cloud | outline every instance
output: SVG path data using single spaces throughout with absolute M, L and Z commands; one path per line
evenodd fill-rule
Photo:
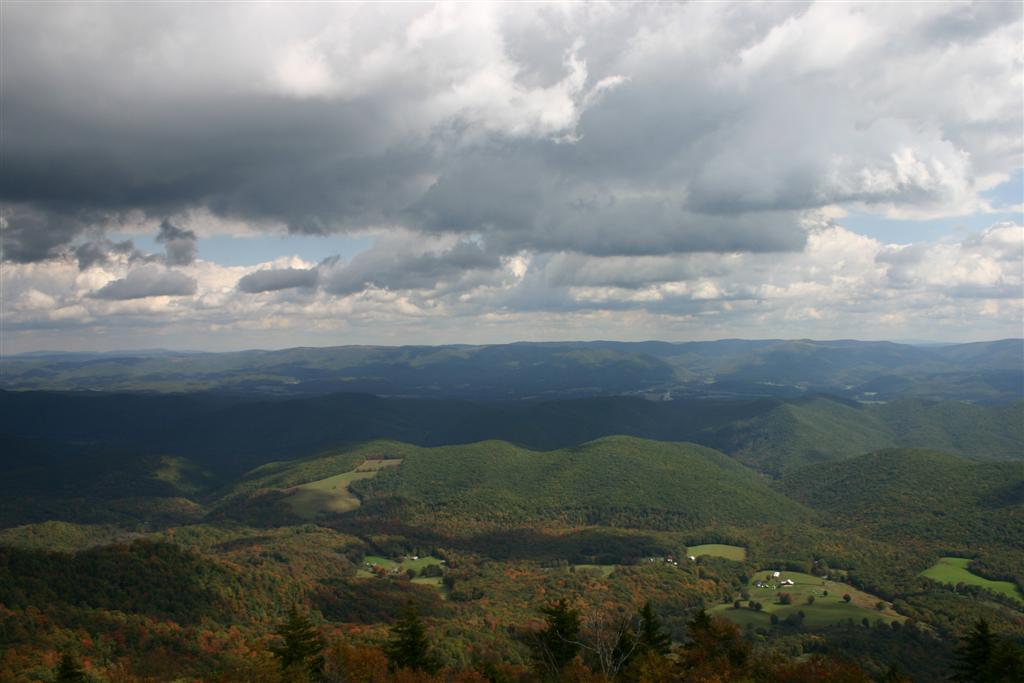
M 341 5 L 212 5 L 194 13 L 176 5 L 80 7 L 62 4 L 12 6 L 5 14 L 5 172 L 0 181 L 0 198 L 5 204 L 5 260 L 24 262 L 57 257 L 87 230 L 133 211 L 187 233 L 185 216 L 205 214 L 220 222 L 310 235 L 395 227 L 430 234 L 475 234 L 491 253 L 509 256 L 521 250 L 628 256 L 670 253 L 794 251 L 805 246 L 804 212 L 835 205 L 902 218 L 962 215 L 987 209 L 978 188 L 1019 165 L 1022 152 L 1019 51 L 1021 7 L 1010 3 L 891 6 L 820 3 L 808 5 L 696 4 L 677 5 L 411 5 L 380 7 Z M 179 233 L 164 241 L 168 265 L 186 265 L 195 257 L 194 241 Z
M 497 255 L 487 252 L 479 243 L 467 240 L 436 239 L 428 240 L 405 233 L 384 235 L 369 249 L 358 254 L 348 263 L 324 264 L 323 285 L 327 292 L 337 295 L 353 294 L 369 288 L 392 290 L 431 290 L 443 284 L 450 286 L 458 281 L 474 286 L 479 284 L 473 274 L 497 271 L 502 267 L 502 261 Z
M 17 203 L 0 206 L 0 229 L 2 229 L 2 260 L 18 263 L 28 263 L 53 258 L 63 253 L 72 240 L 87 229 L 90 221 L 78 216 L 63 214 L 38 208 L 30 204 Z
M 145 254 L 136 248 L 131 240 L 113 241 L 104 237 L 99 237 L 79 244 L 72 251 L 74 257 L 78 264 L 79 269 L 84 270 L 99 265 L 105 265 L 113 259 L 126 258 L 131 262 L 150 261 L 153 257 Z
M 237 286 L 238 290 L 247 293 L 263 293 L 295 288 L 311 288 L 316 287 L 318 280 L 318 270 L 312 269 L 283 268 L 285 269 L 265 269 L 248 274 L 240 279 Z
M 808 225 L 806 247 L 799 252 L 702 254 L 647 256 L 596 256 L 569 252 L 492 257 L 476 242 L 445 236 L 424 241 L 407 231 L 380 234 L 373 246 L 352 260 L 330 259 L 316 265 L 290 257 L 248 267 L 229 267 L 203 260 L 173 272 L 154 262 L 140 267 L 121 255 L 81 272 L 73 258 L 7 265 L 0 272 L 5 293 L 5 339 L 11 349 L 59 345 L 58 330 L 90 330 L 90 335 L 70 335 L 108 348 L 169 343 L 194 348 L 198 339 L 215 348 L 252 348 L 252 334 L 259 334 L 261 347 L 304 344 L 505 341 L 510 339 L 619 338 L 705 339 L 740 336 L 756 337 L 871 338 L 963 340 L 1017 336 L 1024 322 L 1024 225 L 1005 221 L 952 242 L 887 244 L 824 220 Z M 254 296 L 246 290 L 311 281 L 316 272 L 318 286 L 270 289 L 274 296 Z M 165 275 L 183 287 L 163 287 Z M 94 338 L 102 329 L 115 336 Z
M 164 332 L 218 342 L 257 331 L 269 340 L 463 341 L 463 335 L 592 337 L 825 336 L 903 335 L 1018 334 L 1022 323 L 1020 218 L 988 203 L 1024 159 L 1019 38 L 1024 10 L 1015 3 L 820 3 L 613 3 L 430 5 L 215 3 L 192 9 L 176 5 L 17 3 L 4 10 L 4 167 L 0 187 L 5 323 L 27 347 L 45 342 L 39 330 L 81 328 L 139 335 L 137 346 Z M 840 226 L 845 215 L 916 221 L 964 216 L 968 226 L 1014 218 L 968 236 L 958 228 L 932 243 L 873 239 Z M 229 234 L 250 266 L 216 264 L 225 240 L 197 257 L 199 240 Z M 325 259 L 342 241 L 313 238 L 340 233 L 374 240 L 364 251 Z M 161 253 L 140 252 L 155 234 Z
M 161 224 L 156 239 L 157 243 L 163 243 L 165 248 L 165 260 L 168 266 L 181 266 L 191 264 L 195 259 L 197 252 L 197 238 L 195 232 L 178 227 L 166 219 Z
M 128 300 L 162 296 L 191 296 L 197 292 L 197 283 L 195 279 L 179 272 L 168 270 L 152 265 L 132 269 L 124 278 L 111 281 L 93 294 L 95 298 L 110 300 Z

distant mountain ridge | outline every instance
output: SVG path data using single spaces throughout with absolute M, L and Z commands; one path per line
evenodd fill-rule
M 379 439 L 392 439 L 422 446 L 457 444 L 498 439 L 541 450 L 570 447 L 606 436 L 625 435 L 664 441 L 689 441 L 726 452 L 744 464 L 775 477 L 810 463 L 840 459 L 883 448 L 917 447 L 958 453 L 977 460 L 1024 459 L 1024 404 L 976 405 L 956 401 L 936 402 L 911 399 L 869 405 L 823 395 L 792 399 L 683 399 L 657 402 L 629 396 L 517 401 L 468 401 L 456 399 L 393 399 L 357 394 L 257 399 L 211 394 L 192 395 L 23 392 L 0 392 L 0 467 L 40 466 L 94 452 L 182 456 L 219 471 L 244 470 L 270 460 L 295 459 L 338 447 Z
M 353 346 L 217 353 L 160 351 L 92 354 L 29 354 L 0 360 L 0 388 L 11 390 L 135 391 L 173 393 L 204 391 L 272 395 L 315 395 L 345 391 L 389 396 L 480 399 L 510 399 L 624 395 L 665 397 L 796 397 L 821 392 L 859 400 L 889 400 L 908 397 L 979 402 L 1003 402 L 1024 399 L 1024 338 L 940 346 L 918 346 L 889 342 L 789 340 L 723 340 L 708 342 L 552 342 L 473 346 Z

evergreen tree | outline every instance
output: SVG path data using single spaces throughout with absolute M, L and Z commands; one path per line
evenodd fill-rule
M 1001 639 L 997 644 L 990 662 L 988 670 L 991 681 L 999 683 L 1018 683 L 1024 679 L 1024 648 L 1008 639 Z
M 425 627 L 419 616 L 414 603 L 410 600 L 403 610 L 402 614 L 391 630 L 391 638 L 384 649 L 392 669 L 407 669 L 418 671 L 435 672 L 439 667 L 431 651 Z
M 955 680 L 971 683 L 1014 683 L 1024 679 L 1024 651 L 1011 641 L 1003 639 L 992 633 L 988 624 L 984 619 L 980 619 L 963 639 L 963 644 L 956 650 Z
M 670 652 L 671 644 L 671 636 L 664 632 L 661 621 L 654 612 L 650 601 L 647 601 L 641 609 L 639 615 L 638 649 L 642 652 L 655 652 L 663 656 Z
M 84 671 L 77 660 L 72 655 L 64 653 L 55 672 L 55 679 L 56 683 L 86 683 L 88 679 Z
M 580 620 L 578 611 L 570 608 L 566 599 L 562 598 L 557 603 L 543 607 L 539 610 L 545 615 L 548 626 L 537 635 L 535 646 L 536 654 L 543 664 L 553 672 L 559 672 L 575 659 L 581 648 L 580 637 Z
M 666 655 L 670 652 L 671 637 L 663 631 L 662 624 L 653 610 L 652 604 L 648 600 L 636 615 L 636 630 L 624 629 L 620 636 L 614 652 L 614 660 L 621 663 L 621 670 L 626 671 L 625 680 L 635 680 L 637 672 L 631 671 L 630 667 L 635 668 L 639 662 Z
M 912 683 L 911 679 L 907 677 L 896 663 L 890 665 L 882 679 L 882 683 Z
M 979 619 L 968 634 L 963 638 L 963 642 L 956 652 L 955 680 L 973 683 L 987 681 L 986 670 L 996 645 L 996 637 L 991 631 L 986 620 Z
M 281 645 L 271 647 L 271 651 L 279 661 L 280 667 L 283 671 L 301 671 L 311 680 L 318 680 L 322 675 L 324 664 L 322 652 L 324 645 L 317 628 L 307 617 L 299 613 L 297 607 L 293 606 L 286 621 L 280 624 L 275 631 L 283 640 Z

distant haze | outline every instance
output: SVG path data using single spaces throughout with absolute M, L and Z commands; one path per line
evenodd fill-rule
M 1024 130 L 1020 3 L 568 3 L 564 4 L 56 3 L 8 2 L 0 29 L 4 107 L 0 215 L 2 262 L 0 355 L 45 349 L 181 348 L 215 350 L 356 344 L 435 344 L 580 339 L 863 338 L 957 342 L 1024 336 Z

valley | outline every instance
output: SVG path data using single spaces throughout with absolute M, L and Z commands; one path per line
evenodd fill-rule
M 591 639 L 649 602 L 681 658 L 703 614 L 749 647 L 751 660 L 776 672 L 783 662 L 851 663 L 874 681 L 896 666 L 917 681 L 944 681 L 956 660 L 956 644 L 981 618 L 1006 642 L 1024 641 L 1024 402 L 927 401 L 912 395 L 868 404 L 829 394 L 661 400 L 619 395 L 509 400 L 424 399 L 342 394 L 288 397 L 263 395 L 0 391 L 0 465 L 0 631 L 5 643 L 0 679 L 48 682 L 56 653 L 73 652 L 97 680 L 110 680 L 120 666 L 138 680 L 251 680 L 274 677 L 274 629 L 298 605 L 328 641 L 377 653 L 410 600 L 427 627 L 436 656 L 451 673 L 499 665 L 526 677 L 537 666 L 533 640 L 547 607 L 564 598 L 578 611 Z

